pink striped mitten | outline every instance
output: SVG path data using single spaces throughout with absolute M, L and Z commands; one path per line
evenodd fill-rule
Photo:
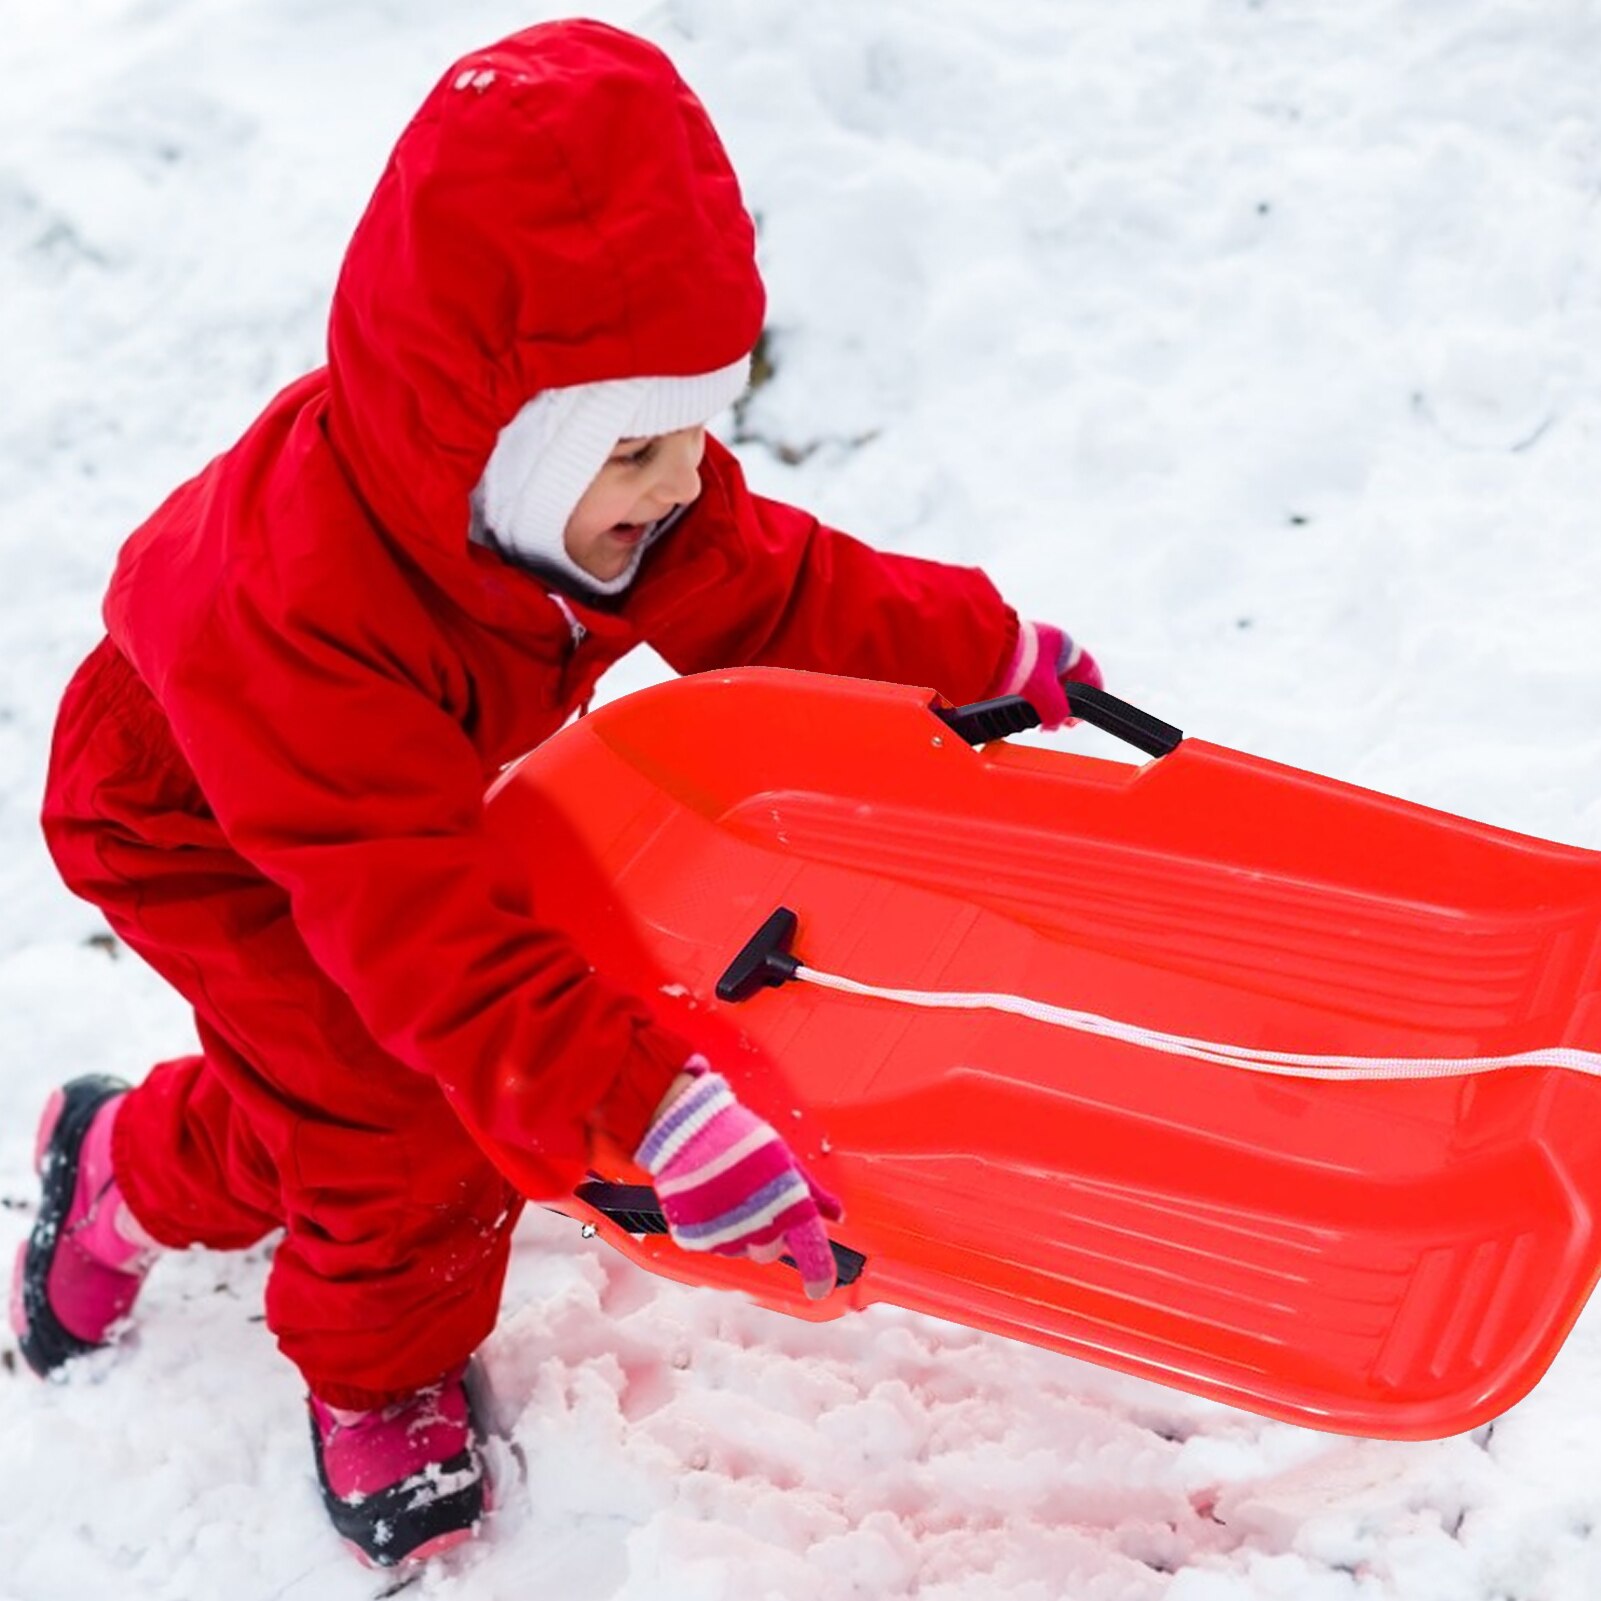
M 822 1222 L 841 1219 L 841 1204 L 803 1173 L 789 1147 L 769 1125 L 740 1103 L 723 1077 L 707 1070 L 654 1121 L 634 1157 L 652 1176 L 673 1240 L 683 1248 L 772 1262 L 787 1251 L 796 1264 L 811 1300 L 825 1297 L 837 1282 L 833 1255 Z
M 1020 627 L 1016 649 L 997 693 L 1001 695 L 1023 695 L 1040 715 L 1042 727 L 1052 731 L 1077 720 L 1072 718 L 1063 682 L 1078 682 L 1099 689 L 1105 687 L 1101 671 L 1093 656 L 1062 630 L 1048 623 L 1024 622 Z

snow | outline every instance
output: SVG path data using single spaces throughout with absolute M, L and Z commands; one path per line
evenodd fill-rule
M 1007 592 L 1092 644 L 1117 692 L 1205 737 L 1538 835 L 1601 847 L 1601 541 L 1601 11 L 1589 0 L 1516 7 L 1489 0 L 1157 0 L 1117 8 L 1078 0 L 812 0 L 802 7 L 678 0 L 594 8 L 661 41 L 710 105 L 761 220 L 777 375 L 745 412 L 742 454 L 757 485 L 890 547 L 984 564 Z M 657 1601 L 918 1596 L 930 1601 L 1587 1601 L 1601 1593 L 1601 1322 L 1587 1314 L 1534 1394 L 1477 1435 L 1417 1446 L 1326 1437 L 892 1309 L 817 1327 L 647 1277 L 560 1218 L 536 1214 L 521 1228 L 502 1321 L 484 1356 L 495 1396 L 499 1503 L 485 1539 L 424 1575 L 417 1597 Z M 51 716 L 64 681 L 97 632 L 97 602 L 120 538 L 172 485 L 232 439 L 276 387 L 319 358 L 326 301 L 344 241 L 401 122 L 456 54 L 546 14 L 545 5 L 413 0 L 11 0 L 0 58 L 0 627 L 0 1248 L 8 1258 L 30 1223 L 32 1124 L 48 1090 L 70 1072 L 139 1073 L 191 1037 L 183 1010 L 55 881 L 34 824 Z M 0 1345 L 0 1601 L 79 1597 L 339 1601 L 385 1588 L 343 1553 L 318 1507 L 298 1383 L 259 1320 L 264 1254 L 164 1261 L 128 1344 L 43 1387 Z M 661 675 L 647 659 L 617 671 L 613 694 Z

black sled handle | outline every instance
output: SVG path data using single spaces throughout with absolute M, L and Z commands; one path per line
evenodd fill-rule
M 1158 757 L 1170 754 L 1184 738 L 1181 730 L 1100 689 L 1070 681 L 1063 684 L 1073 716 L 1126 741 L 1147 755 Z M 1041 722 L 1038 712 L 1024 696 L 1006 696 L 957 708 L 932 707 L 936 715 L 965 740 L 975 746 L 1035 727 Z
M 668 1234 L 668 1225 L 655 1192 L 648 1186 L 619 1184 L 601 1180 L 592 1180 L 579 1185 L 575 1192 L 576 1197 L 633 1236 Z M 860 1276 L 866 1264 L 865 1256 L 838 1243 L 830 1242 L 835 1261 L 838 1283 L 842 1286 L 853 1284 Z M 787 1255 L 779 1259 L 793 1269 L 796 1263 Z

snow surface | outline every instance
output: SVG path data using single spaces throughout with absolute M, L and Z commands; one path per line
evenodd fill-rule
M 758 485 L 886 545 L 986 565 L 1008 593 L 1093 643 L 1116 690 L 1206 737 L 1536 834 L 1601 847 L 1601 544 L 1601 11 L 1592 0 L 1296 0 L 808 0 L 807 5 L 678 0 L 595 9 L 663 42 L 710 105 L 761 217 L 778 374 L 751 409 L 743 455 Z M 921 1596 L 929 1601 L 1592 1600 L 1601 1593 L 1601 1321 L 1586 1316 L 1536 1393 L 1478 1436 L 1413 1446 L 1328 1438 L 894 1310 L 815 1327 L 647 1277 L 553 1216 L 527 1220 L 487 1365 L 498 1398 L 500 1503 L 486 1539 L 417 1582 L 417 1597 L 653 1601 Z M 55 882 L 34 826 L 50 719 L 64 680 L 97 633 L 97 602 L 119 540 L 172 485 L 229 442 L 276 387 L 319 359 L 326 302 L 344 241 L 402 121 L 455 55 L 553 11 L 503 0 L 7 0 L 0 57 L 0 1143 L 0 1246 L 8 1257 L 30 1222 L 32 1124 L 50 1085 L 86 1069 L 135 1075 L 191 1037 L 183 1011 Z M 264 1255 L 171 1259 L 150 1283 L 135 1338 L 64 1385 L 38 1386 L 0 1346 L 0 1597 L 340 1601 L 386 1588 L 343 1554 L 318 1508 L 297 1381 L 259 1322 Z M 647 660 L 619 671 L 615 690 L 660 674 Z

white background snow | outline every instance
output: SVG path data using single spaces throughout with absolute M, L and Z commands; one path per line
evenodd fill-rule
M 743 455 L 758 486 L 890 547 L 985 564 L 1007 592 L 1093 643 L 1117 691 L 1205 737 L 1540 835 L 1601 848 L 1601 7 L 1589 0 L 1148 0 L 1118 7 L 1089 0 L 675 0 L 595 9 L 662 42 L 710 105 L 761 220 L 779 375 L 752 407 Z M 487 1366 L 498 1397 L 500 1505 L 483 1542 L 414 1585 L 416 1597 L 653 1601 L 923 1596 L 928 1601 L 1594 1601 L 1601 1591 L 1601 1320 L 1587 1316 L 1535 1394 L 1479 1436 L 1413 1446 L 1325 1437 L 893 1310 L 816 1328 L 644 1276 L 558 1218 L 526 1222 Z M 0 1238 L 6 1262 L 30 1223 L 32 1125 L 51 1084 L 86 1069 L 136 1076 L 191 1037 L 184 1013 L 54 880 L 34 820 L 58 692 L 97 632 L 97 603 L 120 539 L 170 487 L 230 442 L 277 386 L 319 361 L 326 302 L 344 242 L 403 120 L 454 56 L 554 10 L 485 0 L 3 0 L 0 33 Z M 0 1599 L 342 1601 L 384 1588 L 337 1545 L 316 1500 L 298 1383 L 260 1324 L 261 1255 L 168 1260 L 149 1286 L 135 1339 L 65 1385 L 40 1386 L 0 1347 Z

